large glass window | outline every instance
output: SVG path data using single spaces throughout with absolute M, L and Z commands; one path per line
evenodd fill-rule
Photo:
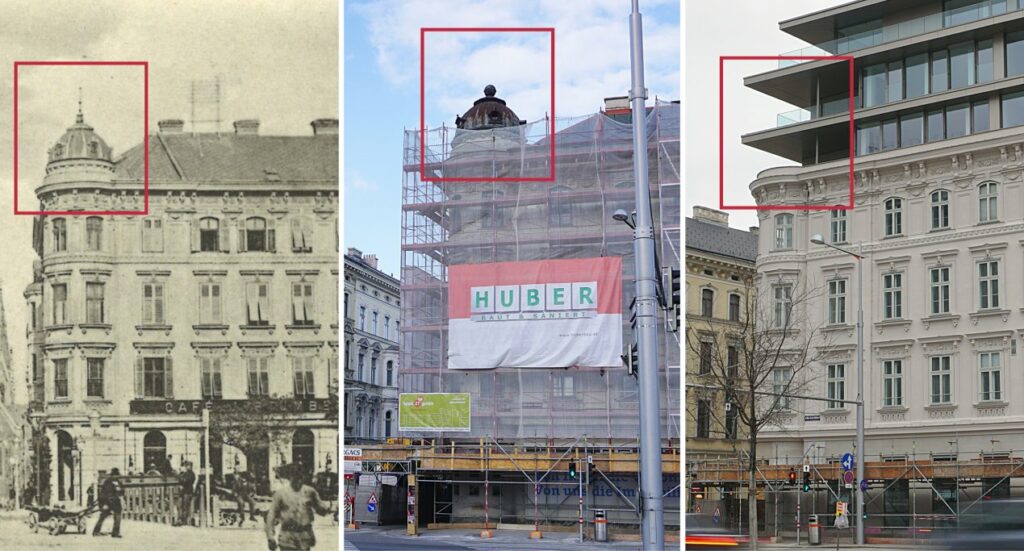
M 994 67 L 993 40 L 978 41 L 976 54 L 977 64 L 977 83 L 984 83 L 992 81 L 994 77 Z
M 903 99 L 903 61 L 897 61 L 888 64 L 887 100 L 889 103 Z
M 882 149 L 885 150 L 895 149 L 899 146 L 898 142 L 897 119 L 893 118 L 882 122 Z
M 882 129 L 879 122 L 859 124 L 857 128 L 856 146 L 858 155 L 864 155 L 876 153 L 882 150 Z
M 940 50 L 932 53 L 931 73 L 931 93 L 938 93 L 947 90 L 949 86 L 948 53 L 944 50 Z
M 970 134 L 970 126 L 969 105 L 965 103 L 952 106 L 946 107 L 946 137 L 949 139 L 960 137 Z
M 1005 51 L 1005 67 L 1006 77 L 1018 76 L 1024 74 L 1024 31 L 1020 32 L 1007 33 L 1005 37 L 1006 42 Z
M 906 57 L 906 84 L 905 95 L 908 99 L 924 95 L 929 92 L 928 81 L 928 53 Z
M 968 42 L 951 46 L 949 50 L 950 68 L 950 86 L 955 89 L 975 84 L 976 79 L 974 42 Z
M 870 66 L 864 68 L 862 79 L 862 91 L 863 107 L 871 107 L 885 103 L 886 81 L 886 64 L 878 64 Z
M 924 116 L 922 112 L 904 115 L 900 117 L 900 138 L 902 147 L 908 147 L 918 145 L 924 143 Z
M 1024 125 L 1024 92 L 1017 92 L 1010 94 L 1004 94 L 1001 99 L 1001 127 L 1006 128 Z M 1021 63 L 1024 64 L 1024 58 Z
M 972 133 L 982 132 L 990 129 L 989 120 L 989 105 L 987 100 L 974 102 L 971 106 Z
M 927 129 L 927 142 L 933 142 L 945 139 L 944 116 L 942 109 L 932 110 L 927 113 Z
M 963 24 L 1000 14 L 1006 13 L 1006 0 L 944 0 L 944 26 L 949 27 Z

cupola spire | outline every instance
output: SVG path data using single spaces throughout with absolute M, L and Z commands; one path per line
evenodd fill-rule
M 78 112 L 76 116 L 76 123 L 84 123 L 84 118 L 82 110 L 82 89 L 80 86 L 78 89 Z

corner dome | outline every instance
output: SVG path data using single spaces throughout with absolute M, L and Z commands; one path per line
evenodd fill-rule
M 112 162 L 112 150 L 100 136 L 96 133 L 92 127 L 85 123 L 83 114 L 80 110 L 77 115 L 75 124 L 67 128 L 66 132 L 60 137 L 48 151 L 48 163 L 72 160 L 100 160 L 108 162 Z
M 488 84 L 484 90 L 485 96 L 475 101 L 473 106 L 460 117 L 456 117 L 456 128 L 470 130 L 484 130 L 497 128 L 518 126 L 525 123 L 507 106 L 505 100 L 495 97 L 496 91 L 495 86 Z

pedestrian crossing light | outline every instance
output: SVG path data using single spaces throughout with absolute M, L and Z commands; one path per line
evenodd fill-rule
M 806 493 L 811 490 L 811 483 L 810 472 L 803 472 L 803 480 L 802 491 Z
M 626 354 L 620 356 L 627 370 L 627 375 L 636 376 L 638 371 L 639 363 L 638 352 L 638 348 L 637 344 L 632 344 Z
M 676 268 L 669 268 L 664 270 L 663 280 L 664 284 L 665 301 L 666 315 L 670 331 L 677 332 L 680 326 L 681 294 L 681 270 Z
M 576 462 L 570 462 L 569 464 L 569 468 L 568 472 L 570 479 L 576 479 L 578 475 Z
M 794 485 L 796 484 L 797 476 L 795 470 L 791 469 L 789 470 L 788 477 L 788 481 L 789 485 Z

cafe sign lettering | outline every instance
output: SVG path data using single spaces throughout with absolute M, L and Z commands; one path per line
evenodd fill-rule
M 215 409 L 217 405 L 228 405 L 244 403 L 248 400 L 221 400 L 213 401 L 191 400 L 132 400 L 130 404 L 130 414 L 200 415 L 203 409 Z M 290 400 L 287 405 L 292 407 L 282 407 L 282 410 L 306 413 L 326 413 L 329 408 L 329 399 L 301 399 L 299 400 Z

